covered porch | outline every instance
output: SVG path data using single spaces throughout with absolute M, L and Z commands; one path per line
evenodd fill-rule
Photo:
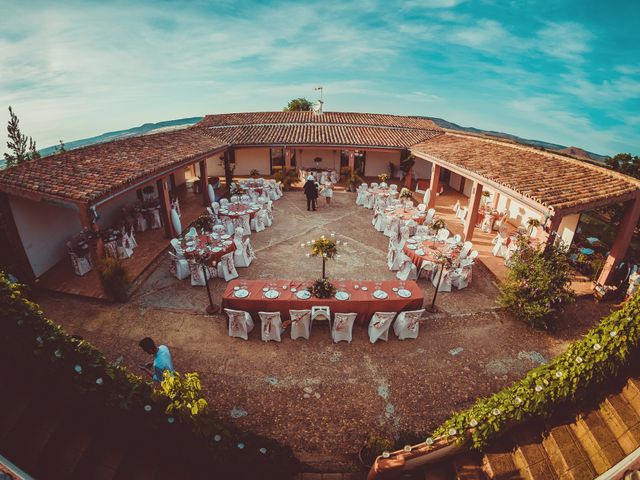
M 69 257 L 65 257 L 38 279 L 37 283 L 40 287 L 56 292 L 100 299 L 108 299 L 102 288 L 95 265 L 93 270 L 82 276 L 76 275 Z M 138 245 L 132 257 L 123 260 L 129 274 L 131 282 L 135 283 L 144 278 L 144 274 L 148 267 L 155 262 L 158 258 L 168 247 L 168 240 L 165 230 L 163 228 L 135 233 L 135 238 Z M 185 183 L 175 190 L 180 206 L 182 228 L 186 229 L 204 210 L 201 193 L 196 193 Z

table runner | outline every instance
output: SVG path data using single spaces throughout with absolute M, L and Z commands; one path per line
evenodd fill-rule
M 334 298 L 322 299 L 313 297 L 306 300 L 299 299 L 289 290 L 293 286 L 300 290 L 311 284 L 311 281 L 267 280 L 246 280 L 247 288 L 250 293 L 247 298 L 235 298 L 233 287 L 241 285 L 241 280 L 234 280 L 228 283 L 222 299 L 222 307 L 231 309 L 248 311 L 256 322 L 259 311 L 272 312 L 279 311 L 284 321 L 289 319 L 289 310 L 304 309 L 310 309 L 314 306 L 329 306 L 331 313 L 357 313 L 356 323 L 367 325 L 374 312 L 396 312 L 421 309 L 424 301 L 424 294 L 416 282 L 410 281 L 405 282 L 405 288 L 411 292 L 412 296 L 408 298 L 402 298 L 392 291 L 393 287 L 398 287 L 400 282 L 396 280 L 379 282 L 382 290 L 386 291 L 389 296 L 385 299 L 374 299 L 372 295 L 376 281 L 344 281 L 345 289 L 351 296 L 350 300 L 341 301 Z M 262 288 L 272 283 L 276 284 L 280 296 L 275 299 L 268 299 L 263 296 Z M 355 290 L 353 285 L 366 286 L 369 291 Z M 281 288 L 287 284 L 287 291 Z

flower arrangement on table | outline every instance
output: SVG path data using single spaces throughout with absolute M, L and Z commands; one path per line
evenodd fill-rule
M 202 232 L 211 232 L 213 228 L 213 220 L 207 213 L 203 213 L 195 220 L 193 225 L 197 228 L 196 229 Z
M 402 188 L 402 189 L 400 192 L 399 198 L 401 199 L 408 200 L 412 200 L 414 192 L 410 190 L 407 188 Z
M 233 195 L 242 195 L 247 190 L 237 182 L 233 181 L 230 185 L 230 194 Z
M 323 299 L 332 297 L 337 292 L 336 288 L 328 279 L 324 278 L 315 280 L 313 284 L 306 289 L 314 296 Z
M 439 231 L 447 227 L 443 219 L 437 219 L 431 223 L 430 227 L 434 232 L 434 247 L 435 245 L 435 238 L 438 234 Z
M 378 175 L 378 178 L 380 182 L 387 182 L 389 179 L 389 174 L 385 173 L 383 173 Z

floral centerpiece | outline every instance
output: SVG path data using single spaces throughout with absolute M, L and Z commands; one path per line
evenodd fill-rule
M 316 280 L 310 287 L 306 288 L 312 295 L 318 298 L 329 298 L 336 294 L 337 289 L 328 279 L 324 278 Z
M 387 173 L 383 173 L 379 175 L 378 176 L 378 180 L 379 178 L 380 182 L 387 182 L 389 179 L 389 175 Z
M 401 193 L 400 191 L 399 198 L 401 199 L 412 200 L 414 192 L 410 190 L 407 188 L 402 188 Z
M 435 246 L 435 238 L 438 234 L 439 231 L 447 227 L 443 219 L 437 219 L 431 223 L 430 227 L 434 232 L 434 248 Z
M 213 220 L 207 213 L 203 213 L 194 221 L 194 225 L 196 229 L 202 232 L 211 232 L 213 228 Z
M 230 194 L 233 195 L 241 195 L 246 192 L 245 191 L 245 187 L 244 189 L 239 183 L 234 181 L 230 185 Z

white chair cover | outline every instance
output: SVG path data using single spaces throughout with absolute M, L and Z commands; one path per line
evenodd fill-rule
M 399 339 L 402 340 L 409 338 L 413 339 L 417 338 L 419 329 L 419 321 L 425 310 L 421 309 L 422 310 L 400 312 L 394 324 L 394 332 Z
M 469 254 L 473 247 L 473 243 L 470 241 L 465 241 L 461 250 L 460 254 L 460 258 L 465 258 Z
M 485 233 L 490 233 L 492 229 L 493 225 L 493 215 L 492 215 L 488 213 L 483 216 L 483 220 L 481 224 L 481 231 Z
M 147 220 L 141 212 L 135 212 L 136 231 L 141 232 L 145 232 L 148 228 L 148 224 Z
M 182 232 L 182 226 L 181 224 L 179 210 L 175 209 L 177 208 L 172 207 L 171 212 L 171 222 L 176 233 L 176 234 L 180 235 Z
M 264 230 L 265 228 L 264 216 L 267 214 L 261 210 L 257 213 L 255 217 L 251 219 L 251 229 L 256 232 L 260 232 Z
M 472 268 L 471 264 L 466 266 L 462 266 L 453 270 L 451 273 L 451 285 L 455 287 L 459 290 L 467 287 L 471 283 L 472 279 Z
M 158 229 L 162 228 L 162 224 L 160 214 L 159 208 L 155 208 L 151 210 L 151 229 Z
M 417 280 L 417 269 L 415 265 L 408 256 L 403 253 L 399 253 L 402 257 L 398 272 L 396 273 L 396 277 L 401 280 L 405 281 L 410 280 Z
M 427 213 L 424 223 L 427 225 L 431 223 L 434 219 L 435 215 L 436 212 L 434 208 L 432 208 L 428 210 Z
M 134 228 L 135 227 L 131 226 L 130 229 L 128 237 L 129 237 L 130 245 L 132 249 L 135 249 L 138 245 L 138 244 L 135 238 L 134 232 Z
M 281 317 L 279 312 L 257 312 L 261 320 L 261 337 L 263 341 L 274 341 L 281 342 L 281 334 L 283 330 Z
M 364 205 L 365 208 L 369 209 L 373 209 L 375 200 L 375 195 L 372 193 L 367 191 L 365 194 Z
M 428 260 L 423 260 L 420 268 L 418 272 L 418 278 L 425 276 L 430 279 L 433 277 L 434 272 L 435 272 L 437 267 L 436 263 L 433 262 Z
M 217 271 L 218 277 L 224 278 L 227 282 L 230 280 L 238 277 L 238 274 L 234 264 L 233 251 L 222 256 L 220 260 L 217 265 Z
M 354 322 L 357 316 L 357 313 L 336 313 L 334 316 L 334 321 L 331 330 L 331 335 L 334 342 L 335 343 L 342 341 L 352 342 L 352 331 Z
M 414 235 L 424 238 L 430 237 L 430 233 L 429 226 L 427 225 L 418 225 L 416 228 L 416 234 Z
M 498 234 L 494 239 L 495 241 L 494 248 L 493 246 L 492 252 L 493 256 L 500 257 L 505 257 L 506 252 L 507 248 L 504 244 L 505 240 L 502 236 Z
M 309 339 L 311 327 L 311 310 L 290 310 L 289 312 L 291 320 L 291 338 L 293 339 L 302 338 Z
M 378 340 L 388 341 L 388 331 L 396 315 L 396 312 L 377 312 L 373 314 L 368 327 L 368 334 L 371 343 L 375 343 Z
M 427 209 L 427 205 L 423 203 L 419 203 L 417 207 L 418 211 L 423 212 L 425 212 Z
M 403 260 L 403 256 L 402 249 L 397 247 L 399 245 L 392 240 L 389 247 L 387 256 L 387 260 L 388 268 L 392 271 L 397 271 L 399 270 Z
M 225 308 L 224 310 L 228 316 L 229 324 L 228 334 L 232 337 L 244 338 L 244 340 L 248 340 L 248 334 L 254 329 L 254 323 L 249 312 L 229 309 Z
M 445 228 L 438 230 L 437 239 L 440 241 L 446 241 L 448 238 L 450 234 L 449 230 Z
M 440 280 L 440 284 L 438 288 L 438 292 L 451 292 L 451 271 L 446 269 L 444 271 L 440 279 L 440 268 L 442 268 L 442 265 L 437 265 L 432 278 L 432 283 L 435 288 L 439 279 Z
M 193 260 L 189 260 L 188 264 L 190 272 L 191 282 L 191 286 L 206 286 L 206 281 L 205 274 L 201 265 L 197 263 Z
M 431 192 L 430 188 L 427 188 L 425 191 L 422 202 L 423 204 L 428 205 L 430 200 Z
M 170 259 L 170 270 L 173 275 L 180 280 L 190 277 L 191 273 L 189 263 L 183 258 L 181 259 L 171 252 L 168 252 Z
M 390 217 L 384 230 L 384 235 L 391 238 L 398 238 L 399 234 L 400 219 L 397 217 Z
M 192 226 L 187 232 L 185 235 L 185 237 L 196 237 L 198 234 L 196 228 Z
M 219 202 L 219 203 L 221 207 L 225 207 L 228 206 L 229 202 L 230 201 L 226 198 L 221 198 Z
M 455 216 L 456 214 L 456 217 L 460 209 L 461 205 L 459 200 L 456 200 L 456 202 L 453 208 Z

